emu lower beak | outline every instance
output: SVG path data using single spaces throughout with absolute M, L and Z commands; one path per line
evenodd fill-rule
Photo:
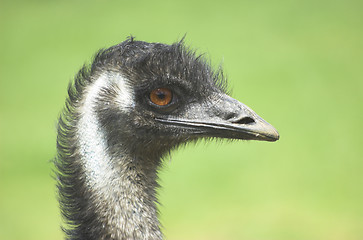
M 185 113 L 177 117 L 159 118 L 155 119 L 163 123 L 177 126 L 189 129 L 196 135 L 203 137 L 216 137 L 238 139 L 268 141 L 277 141 L 279 138 L 279 134 L 275 128 L 259 116 L 251 109 L 242 103 L 224 94 L 213 95 L 209 100 L 202 103 L 197 103 L 191 106 Z

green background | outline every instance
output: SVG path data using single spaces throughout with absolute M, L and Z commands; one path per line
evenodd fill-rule
M 59 227 L 61 220 L 56 200 L 51 160 L 55 154 L 56 120 L 66 96 L 66 87 L 79 68 L 100 48 L 119 43 L 131 34 L 138 40 L 169 43 L 179 40 L 185 33 L 187 44 L 210 56 L 215 67 L 222 62 L 228 76 L 233 96 L 248 105 L 279 130 L 281 138 L 277 143 L 235 141 L 231 143 L 221 141 L 205 144 L 204 142 L 175 151 L 161 174 L 160 208 L 163 231 L 168 239 L 327 240 L 363 240 L 363 129 L 363 2 L 351 0 L 303 0 L 181 1 L 85 1 L 16 1 L 0 1 L 0 240 L 37 240 L 62 239 L 63 235 Z

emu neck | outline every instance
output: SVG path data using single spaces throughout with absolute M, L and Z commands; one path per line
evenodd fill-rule
M 81 170 L 82 176 L 79 176 L 82 180 L 84 191 L 81 201 L 87 202 L 87 207 L 82 211 L 88 211 L 87 216 L 94 219 L 85 219 L 79 223 L 80 234 L 85 234 L 79 239 L 94 239 L 90 235 L 87 229 L 99 235 L 96 239 L 163 239 L 159 226 L 157 215 L 155 191 L 158 165 L 159 159 L 143 159 L 140 157 L 129 154 L 122 145 L 118 146 L 108 146 L 106 130 L 100 124 L 95 110 L 97 104 L 96 100 L 99 92 L 109 84 L 105 76 L 101 76 L 91 84 L 88 88 L 80 108 L 80 116 L 77 134 Z

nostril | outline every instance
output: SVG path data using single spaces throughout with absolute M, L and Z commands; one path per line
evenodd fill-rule
M 240 119 L 237 119 L 239 120 L 233 122 L 233 123 L 242 124 L 251 124 L 255 123 L 254 119 L 250 117 L 244 117 Z
M 226 120 L 232 123 L 239 124 L 251 124 L 255 123 L 255 120 L 251 117 L 246 116 L 242 116 L 238 114 L 231 112 L 225 116 L 225 120 Z

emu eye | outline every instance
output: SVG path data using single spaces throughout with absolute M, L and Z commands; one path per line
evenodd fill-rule
M 171 90 L 167 88 L 158 88 L 153 90 L 152 90 L 150 94 L 150 100 L 155 104 L 159 106 L 165 106 L 172 102 L 173 96 L 173 94 Z

